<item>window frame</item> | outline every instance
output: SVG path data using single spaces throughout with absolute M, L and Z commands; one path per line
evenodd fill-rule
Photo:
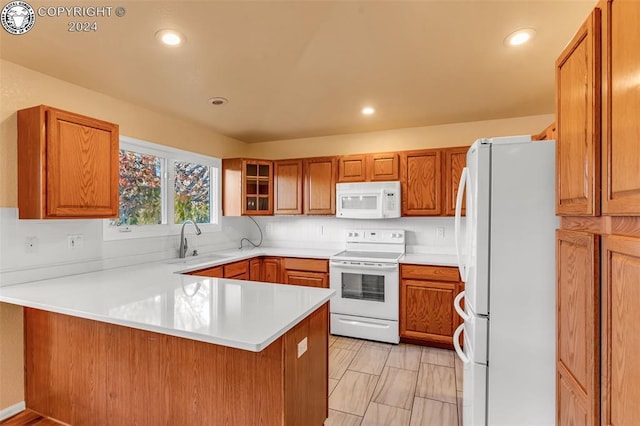
M 182 224 L 174 224 L 174 193 L 173 188 L 175 176 L 173 165 L 174 161 L 192 162 L 208 166 L 210 170 L 210 223 L 197 223 L 203 233 L 219 232 L 221 229 L 222 205 L 221 165 L 222 161 L 218 158 L 195 153 L 188 151 L 149 142 L 121 135 L 119 149 L 153 155 L 161 159 L 161 178 L 162 182 L 161 197 L 162 203 L 161 224 L 145 225 L 132 225 L 110 226 L 110 219 L 103 220 L 103 241 L 142 238 L 146 238 L 176 235 L 180 233 Z

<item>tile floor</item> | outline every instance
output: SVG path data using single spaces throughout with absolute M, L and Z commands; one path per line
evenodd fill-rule
M 461 426 L 462 376 L 462 365 L 453 351 L 405 344 L 394 345 L 330 335 L 329 360 L 329 416 L 324 426 L 356 426 L 360 425 L 409 426 L 425 425 L 434 426 Z

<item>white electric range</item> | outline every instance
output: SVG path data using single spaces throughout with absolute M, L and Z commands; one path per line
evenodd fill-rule
M 330 304 L 331 316 L 331 334 L 346 336 L 399 344 L 399 259 L 405 252 L 405 230 L 350 230 L 346 232 L 346 249 L 330 258 L 330 287 L 337 291 Z

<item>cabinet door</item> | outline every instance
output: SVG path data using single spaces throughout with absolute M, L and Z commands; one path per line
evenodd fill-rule
M 244 261 L 240 261 L 224 265 L 224 278 L 236 278 L 239 276 L 243 276 L 242 280 L 243 279 L 249 279 L 249 261 L 245 260 Z
M 243 196 L 242 215 L 273 215 L 273 197 L 272 193 L 273 181 L 273 165 L 272 161 L 245 160 L 241 162 L 243 167 L 242 176 L 242 192 Z
M 45 130 L 46 145 L 41 152 L 24 150 L 22 145 L 28 146 L 30 142 L 20 141 L 19 148 L 19 162 L 38 167 L 37 176 L 46 175 L 45 192 L 36 194 L 26 186 L 39 187 L 40 180 L 21 174 L 19 193 L 20 201 L 28 201 L 28 204 L 40 206 L 42 194 L 46 193 L 46 207 L 44 212 L 30 209 L 20 206 L 20 218 L 65 218 L 94 217 L 98 218 L 117 217 L 119 208 L 119 161 L 118 148 L 119 144 L 118 125 L 49 107 L 37 107 L 19 112 L 18 125 L 19 138 L 33 139 L 38 133 L 30 133 L 31 129 Z M 45 112 L 46 124 L 38 120 L 43 108 Z M 45 164 L 40 163 L 39 155 L 46 155 Z M 35 155 L 39 158 L 27 158 Z
M 292 270 L 285 270 L 284 277 L 284 283 L 298 285 L 314 287 L 329 288 L 329 281 L 328 274 L 324 273 Z
M 445 203 L 444 214 L 450 216 L 455 216 L 456 199 L 461 175 L 463 169 L 466 165 L 466 155 L 469 147 L 461 147 L 459 148 L 446 149 L 444 152 L 445 158 Z M 465 215 L 466 211 L 466 198 L 463 196 L 462 203 L 462 215 Z
M 557 321 L 556 352 L 557 367 L 556 386 L 556 405 L 557 413 L 556 424 L 561 425 L 577 424 L 594 425 L 599 422 L 600 357 L 599 272 L 598 263 L 599 259 L 598 236 L 591 233 L 575 231 L 558 230 L 556 237 L 556 306 Z
M 339 175 L 338 182 L 362 182 L 366 180 L 366 154 L 342 156 L 339 159 Z
M 640 253 L 640 238 L 636 237 L 608 236 L 603 238 L 603 314 L 602 318 L 603 334 L 603 359 L 602 404 L 603 412 L 602 425 L 630 425 L 637 424 L 640 417 L 640 388 L 638 384 L 640 380 L 640 335 L 637 328 L 640 323 Z
M 253 258 L 255 259 L 250 259 L 249 264 L 249 279 L 253 281 L 263 281 L 263 276 L 262 269 L 263 259 L 259 258 Z
M 265 257 L 263 260 L 263 272 L 262 281 L 272 283 L 282 283 L 281 270 L 281 265 L 280 258 L 276 257 Z
M 289 215 L 302 214 L 303 210 L 303 164 L 302 160 L 282 160 L 274 162 L 274 214 L 284 214 Z
M 336 175 L 336 168 L 337 162 L 335 157 L 326 157 L 322 158 L 312 158 L 304 160 L 305 178 L 305 214 L 314 215 L 335 215 L 335 197 Z
M 571 215 L 598 216 L 600 207 L 600 54 L 600 10 L 596 8 L 560 56 L 556 62 L 556 105 L 558 138 L 556 142 L 556 212 L 560 215 Z
M 456 283 L 422 280 L 403 279 L 401 283 L 400 312 L 400 336 L 406 338 L 420 340 L 424 342 L 431 342 L 439 346 L 452 347 L 452 338 L 457 322 L 457 315 L 453 307 L 453 302 L 458 288 Z
M 375 181 L 397 181 L 399 178 L 399 155 L 396 153 L 377 153 L 368 155 L 367 162 L 367 168 L 368 180 Z
M 402 195 L 402 216 L 439 216 L 442 212 L 442 185 L 441 162 L 441 150 L 425 150 L 423 151 L 413 151 L 401 153 Z
M 603 98 L 604 111 L 603 118 L 603 189 L 602 194 L 603 214 L 612 215 L 640 215 L 640 151 L 639 147 L 640 129 L 640 92 L 637 79 L 640 74 L 640 59 L 636 51 L 640 43 L 640 3 L 635 1 L 616 1 L 609 3 L 609 13 L 605 15 L 606 41 L 603 45 L 605 52 L 605 69 L 610 71 L 605 80 L 605 92 L 609 95 Z

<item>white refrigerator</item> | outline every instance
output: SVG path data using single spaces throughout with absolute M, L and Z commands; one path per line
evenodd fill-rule
M 467 154 L 467 165 L 461 176 L 455 220 L 456 242 L 460 271 L 466 290 L 457 296 L 454 305 L 464 321 L 454 334 L 454 346 L 463 363 L 463 426 L 496 425 L 555 425 L 555 230 L 558 225 L 554 201 L 555 178 L 554 141 L 532 142 L 529 135 L 503 138 L 481 139 L 473 144 Z M 466 218 L 460 217 L 460 204 L 466 187 Z M 464 330 L 463 348 L 457 341 Z

